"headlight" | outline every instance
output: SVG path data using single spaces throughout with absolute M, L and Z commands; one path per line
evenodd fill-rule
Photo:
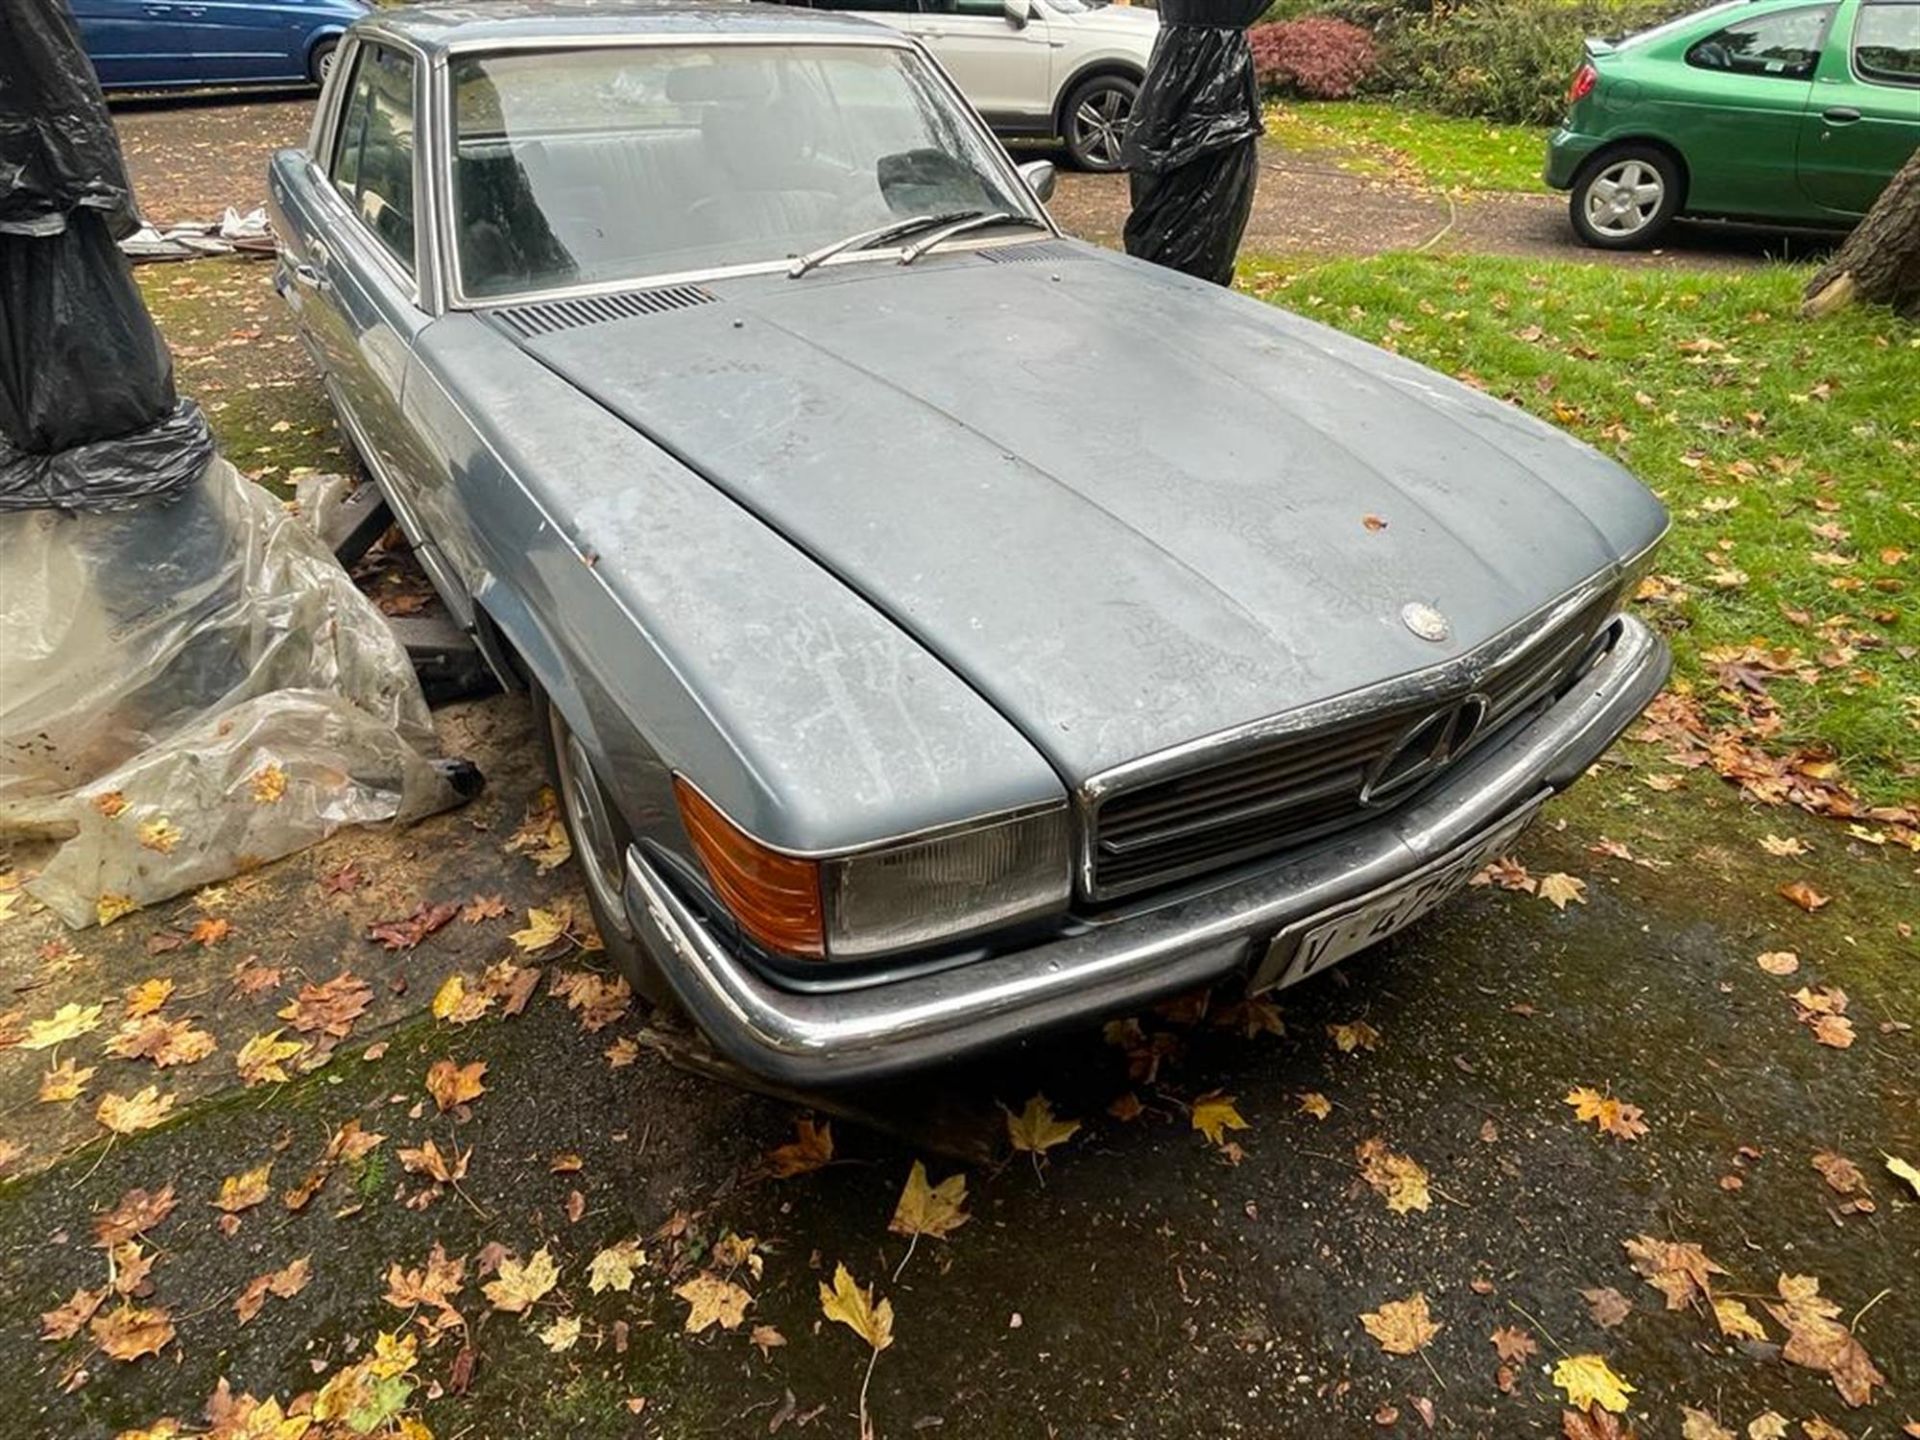
M 768 847 L 738 827 L 683 777 L 675 777 L 675 792 L 684 825 L 715 892 L 749 936 L 775 953 L 812 958 L 853 958 L 951 940 L 1063 909 L 1070 892 L 1069 821 L 1065 803 L 981 820 L 918 838 L 835 856 L 794 855 Z
M 829 955 L 844 958 L 917 946 L 964 936 L 1065 908 L 1070 887 L 1069 824 L 1065 804 L 1045 810 L 991 820 L 922 840 L 822 862 Z

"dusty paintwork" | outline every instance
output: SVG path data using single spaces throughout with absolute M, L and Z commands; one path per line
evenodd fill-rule
M 503 673 L 537 681 L 634 834 L 598 841 L 601 919 L 633 932 L 683 1004 L 742 1063 L 787 1075 L 872 1075 L 993 1043 L 1259 959 L 1269 942 L 1445 868 L 1583 770 L 1650 699 L 1666 670 L 1664 645 L 1608 608 L 1666 523 L 1661 505 L 1612 461 L 1461 385 L 1254 301 L 1067 240 L 1031 215 L 935 251 L 907 238 L 793 267 L 780 251 L 708 272 L 630 283 L 623 308 L 610 281 L 469 308 L 456 281 L 446 57 L 491 47 L 561 43 L 857 45 L 920 55 L 893 31 L 836 18 L 706 7 L 562 6 L 418 11 L 356 27 L 342 60 L 352 74 L 363 41 L 413 54 L 417 233 L 410 273 L 359 220 L 306 151 L 281 151 L 270 172 L 283 286 L 344 417 L 437 587 Z M 873 963 L 820 984 L 793 962 L 743 944 L 684 835 L 670 781 L 680 774 L 765 845 L 828 856 L 1045 809 L 1046 843 L 970 851 L 948 900 L 922 899 L 908 940 L 835 930 L 836 881 L 822 877 L 823 953 Z M 1096 875 L 1100 812 L 1116 788 L 1265 743 L 1272 727 L 1374 724 L 1423 707 L 1371 753 L 1352 800 L 1335 796 L 1355 762 L 1324 762 L 1312 781 L 1346 808 L 1337 846 L 1290 823 L 1223 857 L 1110 888 Z M 1013 197 L 1028 193 L 981 130 L 977 173 Z M 1499 710 L 1530 650 L 1553 660 L 1521 709 Z M 347 87 L 326 92 L 313 134 L 322 154 Z M 951 90 L 912 104 L 951 103 L 950 127 L 979 124 Z M 931 874 L 890 853 L 867 873 Z M 1213 888 L 1202 907 L 1173 889 L 1194 876 Z M 1391 801 L 1373 787 L 1402 759 Z

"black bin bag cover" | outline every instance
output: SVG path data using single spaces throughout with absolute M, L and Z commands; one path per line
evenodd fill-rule
M 148 315 L 116 240 L 138 228 L 138 218 L 114 128 L 66 0 L 0 0 L 0 512 L 30 509 L 101 510 L 178 497 L 213 457 L 212 439 L 198 406 L 177 396 L 167 349 Z
M 1161 27 L 1121 153 L 1121 165 L 1130 172 L 1133 208 L 1124 231 L 1127 253 L 1223 285 L 1231 283 L 1235 256 L 1251 210 L 1258 170 L 1257 140 L 1262 130 L 1258 89 L 1246 28 L 1267 9 L 1268 0 L 1160 0 Z

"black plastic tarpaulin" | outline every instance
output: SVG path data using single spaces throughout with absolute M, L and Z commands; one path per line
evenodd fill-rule
M 1223 285 L 1231 283 L 1236 253 L 1251 210 L 1257 177 L 1257 138 L 1261 132 L 1258 88 L 1246 28 L 1264 12 L 1271 0 L 1160 0 L 1161 27 L 1121 153 L 1121 166 L 1131 173 L 1132 209 L 1124 231 L 1127 253 Z
M 94 512 L 176 497 L 201 476 L 213 454 L 213 440 L 198 406 L 176 394 L 169 354 L 146 310 L 115 240 L 138 229 L 139 220 L 110 116 L 65 0 L 0 0 L 0 511 L 47 509 Z

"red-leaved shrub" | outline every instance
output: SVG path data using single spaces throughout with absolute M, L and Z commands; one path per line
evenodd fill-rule
M 1373 36 L 1364 28 L 1323 15 L 1256 25 L 1248 32 L 1258 80 L 1263 90 L 1315 99 L 1342 99 L 1351 97 L 1375 67 Z

